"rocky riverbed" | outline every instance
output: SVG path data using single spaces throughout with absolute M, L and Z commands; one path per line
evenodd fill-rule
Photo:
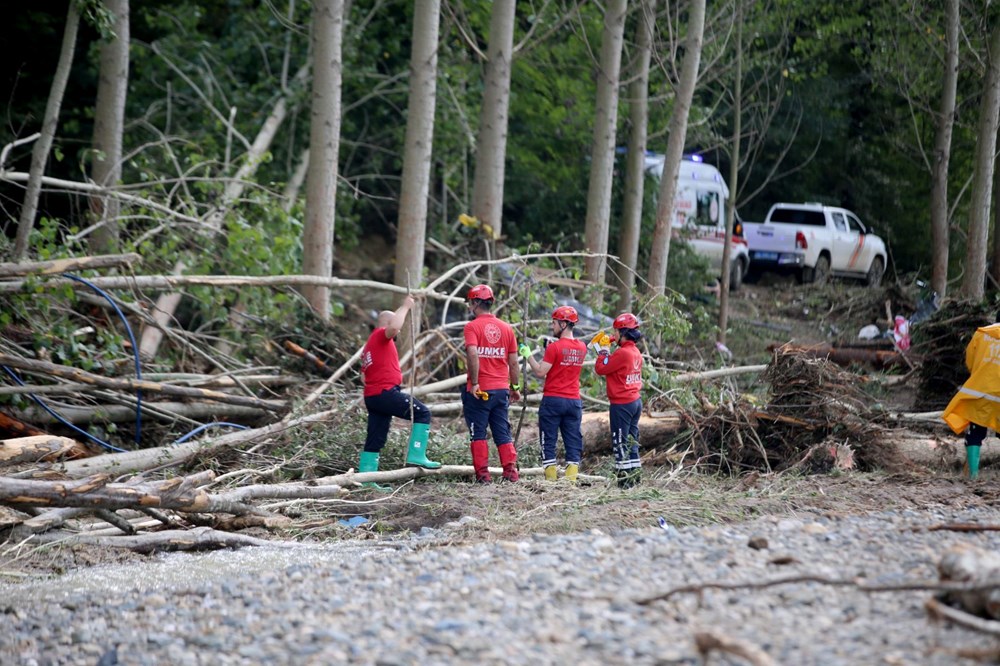
M 958 543 L 1000 549 L 1000 533 L 928 530 L 947 523 L 1000 523 L 998 512 L 987 503 L 959 506 L 943 503 L 854 515 L 813 507 L 726 525 L 676 527 L 650 513 L 649 526 L 635 529 L 595 529 L 563 535 L 537 534 L 477 542 L 466 537 L 482 519 L 470 516 L 407 538 L 338 542 L 330 545 L 162 555 L 144 561 L 77 570 L 51 580 L 0 584 L 0 664 L 461 664 L 702 664 L 692 637 L 706 629 L 761 649 L 776 665 L 973 664 L 955 651 L 997 648 L 994 637 L 931 620 L 923 607 L 931 592 L 863 592 L 851 587 L 798 582 L 764 588 L 687 592 L 647 604 L 637 603 L 678 586 L 716 582 L 760 582 L 801 574 L 888 584 L 937 580 L 936 565 L 945 548 Z M 713 654 L 710 664 L 747 664 L 741 657 Z

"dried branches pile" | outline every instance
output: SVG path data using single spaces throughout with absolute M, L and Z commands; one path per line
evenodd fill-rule
M 933 317 L 914 329 L 914 346 L 918 347 L 924 359 L 919 374 L 919 383 L 916 407 L 928 410 L 944 408 L 959 387 L 969 377 L 965 364 L 965 349 L 977 328 L 995 323 L 995 310 L 981 303 L 948 302 Z
M 903 471 L 911 465 L 893 446 L 880 442 L 879 414 L 870 409 L 871 398 L 862 390 L 860 378 L 823 359 L 817 359 L 788 347 L 775 349 L 771 361 L 760 379 L 770 385 L 768 403 L 763 409 L 742 398 L 719 406 L 706 416 L 695 420 L 691 443 L 700 465 L 726 472 L 799 470 L 807 472 L 824 472 L 833 469 L 850 469 Z

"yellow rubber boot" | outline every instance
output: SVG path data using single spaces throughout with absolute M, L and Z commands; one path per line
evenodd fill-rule
M 547 481 L 557 481 L 557 467 L 554 465 L 549 465 L 544 467 L 544 476 Z
M 569 463 L 566 467 L 564 477 L 566 480 L 572 483 L 576 483 L 579 469 L 579 465 L 575 463 Z

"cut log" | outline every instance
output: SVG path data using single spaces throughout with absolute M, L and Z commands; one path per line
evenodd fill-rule
M 328 364 L 311 352 L 289 340 L 285 340 L 283 345 L 284 349 L 293 354 L 302 358 L 314 369 L 325 376 L 333 375 L 334 371 Z
M 50 462 L 62 458 L 73 459 L 83 457 L 88 457 L 92 454 L 81 444 L 70 438 L 45 435 L 34 436 L 0 440 L 0 467 L 27 462 L 46 461 Z
M 661 416 L 641 415 L 639 424 L 640 438 L 640 452 L 666 444 L 686 428 L 686 422 L 677 414 L 668 414 Z M 584 455 L 608 455 L 612 454 L 611 445 L 610 420 L 608 412 L 584 412 L 581 427 L 584 443 Z M 533 446 L 541 440 L 536 419 L 525 423 L 522 439 L 523 445 Z
M 139 390 L 156 393 L 206 400 L 215 400 L 220 402 L 276 411 L 282 411 L 287 407 L 282 402 L 263 400 L 246 396 L 232 395 L 212 390 L 193 388 L 127 378 L 109 378 L 93 374 L 80 369 L 37 360 L 28 359 L 8 354 L 0 354 L 0 364 L 19 369 L 63 378 L 106 388 L 133 391 Z
M 12 417 L 0 412 L 0 435 L 11 437 L 24 437 L 31 436 L 46 435 L 47 433 L 16 418 Z
M 68 258 L 48 261 L 17 263 L 0 263 L 0 278 L 33 275 L 48 275 L 92 269 L 111 268 L 116 268 L 124 266 L 131 266 L 141 261 L 141 256 L 134 253 L 117 255 L 103 255 Z
M 743 366 L 696 372 L 683 373 L 670 377 L 671 381 L 679 383 L 684 383 L 708 379 L 712 379 L 725 377 L 742 374 L 747 374 L 763 372 L 767 368 L 767 364 L 759 365 Z
M 318 478 L 312 482 L 318 485 L 354 486 L 369 482 L 381 483 L 406 481 L 426 476 L 441 476 L 454 475 L 471 477 L 475 475 L 475 468 L 471 466 L 457 465 L 444 465 L 432 470 L 414 467 L 407 467 L 399 469 L 386 471 L 359 473 L 352 470 L 343 474 Z M 544 476 L 544 469 L 539 467 L 519 469 L 520 477 L 527 477 Z M 577 478 L 581 481 L 602 483 L 608 480 L 603 476 L 580 474 Z M 489 467 L 490 473 L 497 476 L 502 475 L 503 469 L 499 467 Z
M 216 499 L 197 487 L 196 482 L 184 477 L 126 485 L 109 483 L 110 477 L 106 475 L 97 475 L 82 480 L 60 481 L 43 481 L 0 477 L 0 503 L 19 508 L 44 506 L 106 509 L 111 510 L 148 507 L 165 508 L 188 512 L 221 512 L 239 515 L 255 512 L 252 508 L 238 503 Z
M 30 518 L 14 528 L 11 535 L 12 540 L 17 541 L 33 534 L 38 534 L 63 525 L 67 520 L 90 512 L 90 509 L 80 508 L 59 508 L 49 510 Z
M 198 527 L 190 530 L 170 530 L 132 536 L 91 536 L 65 532 L 53 532 L 32 537 L 31 543 L 59 543 L 63 545 L 74 545 L 81 544 L 128 549 L 140 553 L 150 553 L 164 551 L 184 551 L 242 547 L 247 546 L 264 546 L 274 548 L 297 548 L 306 546 L 297 542 L 275 541 L 215 530 L 207 527 Z
M 302 417 L 272 424 L 261 428 L 227 433 L 221 436 L 192 440 L 179 444 L 97 456 L 87 459 L 55 463 L 50 468 L 30 470 L 13 474 L 11 478 L 33 478 L 44 477 L 54 472 L 69 478 L 82 478 L 90 475 L 102 473 L 128 474 L 187 461 L 197 455 L 209 455 L 217 451 L 284 434 L 290 429 L 315 423 L 321 423 L 339 414 L 343 408 L 329 411 L 319 412 Z
M 881 369 L 892 367 L 910 367 L 909 363 L 902 353 L 895 351 L 889 351 L 870 349 L 846 348 L 838 348 L 826 343 L 812 345 L 776 344 L 768 345 L 768 351 L 773 352 L 779 348 L 786 352 L 802 353 L 809 357 L 827 359 L 832 362 L 845 367 L 853 365 L 868 365 Z
M 259 408 L 213 402 L 156 402 L 143 400 L 143 418 L 151 417 L 168 422 L 175 422 L 181 418 L 196 419 L 212 418 L 217 419 L 222 418 L 259 419 L 272 413 Z M 123 405 L 96 405 L 89 407 L 64 406 L 59 408 L 59 416 L 73 424 L 86 424 L 94 422 L 115 423 L 135 421 L 135 407 Z M 41 424 L 59 423 L 58 419 L 41 408 L 30 407 L 14 412 L 15 416 L 25 421 Z

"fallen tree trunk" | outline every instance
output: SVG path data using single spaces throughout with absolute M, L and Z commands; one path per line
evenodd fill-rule
M 687 423 L 677 414 L 670 413 L 666 415 L 653 416 L 641 415 L 640 420 L 640 454 L 667 443 L 688 427 Z M 608 412 L 588 412 L 583 414 L 581 426 L 584 456 L 612 455 L 611 445 L 610 418 Z M 536 446 L 541 441 L 537 420 L 525 421 L 522 433 L 522 446 Z
M 145 420 L 147 415 L 172 423 L 180 418 L 196 419 L 228 417 L 233 418 L 257 419 L 269 415 L 270 411 L 252 407 L 212 402 L 194 402 L 190 403 L 172 402 L 157 402 L 143 401 L 143 415 Z M 96 405 L 88 407 L 59 406 L 59 416 L 73 424 L 85 424 L 95 422 L 104 422 L 117 423 L 135 421 L 135 407 L 123 405 Z M 18 418 L 34 423 L 43 424 L 59 423 L 58 419 L 45 410 L 35 407 L 30 407 L 14 412 Z
M 144 391 L 205 400 L 213 400 L 226 403 L 259 408 L 271 411 L 283 411 L 286 407 L 285 403 L 237 395 L 232 395 L 212 390 L 178 386 L 136 379 L 120 378 L 109 378 L 93 374 L 80 369 L 37 360 L 28 359 L 8 354 L 0 354 L 0 364 L 27 371 L 49 375 L 106 388 L 131 391 Z
M 444 465 L 434 470 L 415 467 L 406 467 L 394 470 L 360 473 L 352 471 L 342 474 L 315 479 L 313 483 L 317 485 L 333 485 L 345 487 L 370 482 L 382 483 L 407 481 L 427 476 L 466 476 L 471 477 L 475 475 L 475 468 L 470 465 Z M 519 469 L 520 476 L 525 477 L 544 476 L 544 469 L 539 467 Z M 578 479 L 582 481 L 593 482 L 604 482 L 608 480 L 604 477 L 593 475 L 579 474 Z M 489 467 L 490 473 L 497 476 L 501 476 L 504 470 L 500 467 Z
M 0 467 L 26 462 L 51 461 L 65 457 L 69 458 L 90 457 L 90 453 L 83 445 L 70 438 L 45 435 L 34 436 L 0 440 Z
M 28 470 L 12 475 L 12 478 L 33 478 L 57 473 L 70 478 L 83 478 L 89 475 L 112 472 L 117 475 L 139 472 L 161 466 L 168 466 L 186 461 L 197 455 L 208 455 L 220 450 L 268 438 L 296 427 L 322 422 L 340 413 L 343 409 L 339 409 L 316 413 L 284 422 L 280 422 L 256 429 L 233 432 L 218 437 L 193 440 L 179 444 L 119 453 L 106 454 L 87 459 L 56 463 L 46 468 Z
M 670 377 L 671 381 L 684 383 L 706 379 L 712 379 L 742 374 L 756 373 L 763 372 L 767 367 L 766 363 L 762 365 L 756 365 L 735 367 L 704 371 L 683 373 Z
M 46 435 L 47 433 L 16 418 L 12 417 L 0 412 L 0 433 L 10 436 L 19 437 Z
M 254 512 L 252 508 L 233 502 L 219 499 L 196 487 L 203 475 L 189 478 L 180 477 L 164 481 L 154 481 L 130 484 L 109 483 L 111 477 L 107 475 L 96 475 L 85 479 L 65 481 L 46 481 L 0 477 L 0 503 L 17 508 L 46 506 L 117 510 L 128 508 L 155 507 L 188 512 L 221 512 L 239 515 Z
M 140 553 L 148 553 L 164 551 L 185 551 L 230 548 L 249 546 L 263 546 L 275 548 L 298 548 L 307 546 L 296 542 L 273 541 L 230 532 L 225 532 L 206 527 L 199 527 L 188 530 L 171 530 L 132 536 L 97 536 L 85 535 L 68 532 L 54 532 L 32 536 L 31 543 L 59 543 L 63 545 L 74 545 L 81 544 L 128 549 Z
M 826 343 L 811 345 L 796 345 L 792 344 L 770 345 L 767 350 L 773 352 L 780 347 L 786 353 L 799 353 L 811 358 L 827 359 L 832 362 L 844 367 L 861 364 L 869 365 L 881 369 L 892 367 L 910 367 L 908 362 L 904 355 L 896 351 L 856 348 L 838 348 Z
M 0 263 L 0 278 L 34 275 L 49 275 L 82 270 L 108 268 L 129 267 L 141 261 L 141 256 L 134 253 L 129 254 L 103 255 L 67 258 L 48 261 L 16 263 Z

